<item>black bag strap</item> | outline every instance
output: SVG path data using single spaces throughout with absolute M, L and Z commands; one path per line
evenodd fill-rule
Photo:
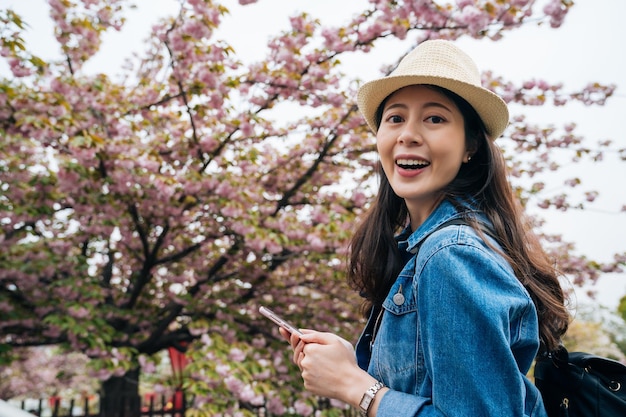
M 558 349 L 548 354 L 556 368 L 565 368 L 573 365 L 582 368 L 586 372 L 594 374 L 609 387 L 617 382 L 606 375 L 611 375 L 617 377 L 619 376 L 622 380 L 626 381 L 626 365 L 614 360 L 584 352 L 569 352 L 562 344 Z

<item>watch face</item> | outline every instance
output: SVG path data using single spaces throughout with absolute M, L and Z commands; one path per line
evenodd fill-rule
M 364 393 L 362 398 L 359 404 L 360 412 L 362 416 L 367 417 L 367 414 L 370 407 L 371 403 L 380 389 L 384 387 L 384 384 L 378 380 L 375 385 L 371 387 Z
M 363 411 L 367 412 L 368 409 L 373 397 L 367 394 L 365 394 L 360 403 L 360 407 Z

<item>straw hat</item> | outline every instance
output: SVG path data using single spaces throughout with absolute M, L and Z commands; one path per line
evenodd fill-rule
M 383 100 L 395 91 L 406 86 L 417 84 L 427 84 L 439 86 L 449 90 L 464 98 L 476 111 L 481 118 L 486 128 L 488 135 L 493 139 L 499 137 L 508 125 L 509 115 L 506 103 L 496 94 L 482 87 L 480 74 L 476 65 L 470 57 L 451 42 L 444 40 L 429 40 L 420 44 L 412 51 L 404 57 L 396 69 L 388 76 L 368 82 L 361 86 L 358 92 L 357 100 L 359 108 L 373 132 L 377 133 L 376 113 Z

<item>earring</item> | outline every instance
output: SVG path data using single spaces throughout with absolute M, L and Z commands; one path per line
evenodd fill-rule
M 467 162 L 469 163 L 471 160 L 472 156 L 468 156 Z

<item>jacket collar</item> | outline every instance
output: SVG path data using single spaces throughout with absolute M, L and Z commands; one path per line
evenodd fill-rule
M 411 233 L 409 225 L 398 237 L 398 245 L 401 250 L 405 250 L 412 253 L 416 253 L 422 241 L 444 223 L 454 218 L 460 218 L 464 213 L 477 211 L 467 204 L 463 204 L 463 208 L 459 211 L 449 200 L 445 200 L 440 203 L 424 222 L 417 229 Z

